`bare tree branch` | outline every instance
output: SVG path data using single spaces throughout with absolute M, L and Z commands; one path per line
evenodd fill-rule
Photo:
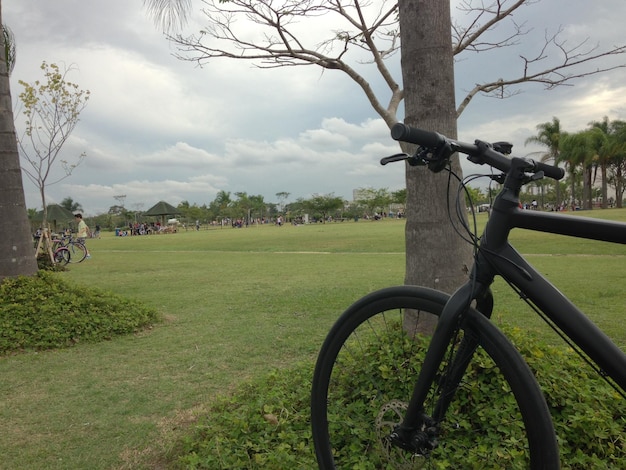
M 386 64 L 386 59 L 399 50 L 398 6 L 396 0 L 301 0 L 283 1 L 261 0 L 202 0 L 208 25 L 198 34 L 186 36 L 179 34 L 167 36 L 180 48 L 177 57 L 203 66 L 212 59 L 221 58 L 249 60 L 258 68 L 271 68 L 310 65 L 319 66 L 326 70 L 342 70 L 359 85 L 378 114 L 389 124 L 395 123 L 397 110 L 404 97 L 403 90 L 394 78 Z M 560 39 L 564 29 L 560 28 L 553 34 L 545 34 L 543 44 L 534 56 L 520 55 L 520 67 L 515 75 L 477 84 L 468 93 L 456 111 L 458 117 L 477 94 L 503 99 L 513 96 L 522 91 L 514 86 L 524 83 L 541 83 L 548 89 L 571 84 L 573 80 L 626 66 L 622 64 L 593 67 L 601 59 L 626 53 L 626 46 L 616 46 L 606 50 L 587 46 L 588 39 L 568 48 L 565 40 Z M 457 23 L 453 25 L 453 51 L 456 56 L 464 52 L 484 52 L 520 45 L 523 37 L 533 31 L 524 24 L 514 21 L 514 15 L 520 7 L 535 4 L 540 0 L 463 0 L 458 9 L 465 14 L 468 23 L 463 26 Z M 349 64 L 349 58 L 353 63 L 373 64 L 384 80 L 391 95 L 386 105 L 382 104 L 366 79 Z M 330 36 L 321 40 L 310 33 L 309 24 L 325 22 L 333 25 Z M 169 5 L 177 0 L 145 0 L 145 2 Z M 506 19 L 508 30 L 499 29 Z
M 599 45 L 585 48 L 588 40 L 583 41 L 570 48 L 566 48 L 566 41 L 558 39 L 563 30 L 560 27 L 556 34 L 550 35 L 546 34 L 544 43 L 538 53 L 531 57 L 520 56 L 522 63 L 521 69 L 516 77 L 508 79 L 502 78 L 494 81 L 477 84 L 467 95 L 456 111 L 459 117 L 475 95 L 481 93 L 487 96 L 502 99 L 519 94 L 521 90 L 512 87 L 525 83 L 537 83 L 541 84 L 548 90 L 561 86 L 571 86 L 573 80 L 625 67 L 626 64 L 592 68 L 581 71 L 579 67 L 602 58 L 618 55 L 626 53 L 626 46 L 617 46 L 607 51 L 599 51 Z M 560 52 L 560 59 L 556 64 L 535 71 L 537 64 L 544 63 L 549 57 L 548 49 L 552 46 Z
M 252 61 L 259 68 L 270 68 L 301 65 L 316 65 L 328 70 L 342 70 L 359 85 L 378 114 L 393 124 L 398 107 L 402 100 L 402 90 L 385 64 L 385 59 L 399 49 L 396 2 L 385 0 L 377 6 L 374 14 L 373 2 L 366 0 L 301 0 L 293 2 L 278 2 L 247 0 L 232 0 L 223 4 L 217 0 L 204 0 L 205 7 L 203 11 L 209 22 L 199 35 L 184 36 L 180 34 L 168 36 L 178 45 L 180 52 L 176 56 L 180 59 L 196 62 L 203 67 L 210 59 L 219 58 L 243 59 Z M 380 102 L 367 80 L 349 65 L 345 57 L 353 49 L 365 50 L 370 58 L 362 61 L 375 64 L 390 90 L 391 97 L 386 107 Z M 303 19 L 320 20 L 331 14 L 344 20 L 343 28 L 333 30 L 333 36 L 317 43 L 305 44 L 306 32 L 302 27 Z M 250 34 L 250 29 L 237 22 L 242 17 L 263 29 L 262 40 Z
M 539 0 L 517 0 L 511 5 L 507 7 L 508 0 L 496 0 L 491 5 L 478 8 L 471 5 L 471 0 L 466 0 L 457 8 L 461 11 L 465 11 L 467 15 L 474 14 L 476 15 L 468 27 L 462 27 L 457 24 L 453 24 L 453 52 L 455 56 L 467 49 L 477 52 L 519 44 L 518 37 L 528 33 L 528 31 L 524 29 L 524 25 L 518 25 L 513 21 L 514 33 L 503 38 L 493 41 L 479 41 L 479 39 L 487 33 L 493 31 L 498 24 L 503 20 L 507 18 L 511 18 L 516 9 L 522 6 L 531 4 Z M 485 19 L 484 23 L 480 22 Z

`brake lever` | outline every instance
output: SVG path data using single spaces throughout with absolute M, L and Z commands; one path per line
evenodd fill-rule
M 388 157 L 385 157 L 380 160 L 380 164 L 384 166 L 385 165 L 389 163 L 406 160 L 410 158 L 409 154 L 403 153 L 399 153 Z
M 504 184 L 505 178 L 506 178 L 506 174 L 502 173 L 498 174 L 486 175 L 493 181 L 494 181 L 499 184 Z
M 428 156 L 430 152 L 429 149 L 420 147 L 414 155 L 409 155 L 405 153 L 401 153 L 397 154 L 387 157 L 382 158 L 380 161 L 381 165 L 385 165 L 392 162 L 403 161 L 407 161 L 410 166 L 425 166 L 429 164 L 430 160 Z

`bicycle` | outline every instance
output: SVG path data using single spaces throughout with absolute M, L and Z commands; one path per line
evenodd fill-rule
M 37 257 L 42 251 L 48 255 L 53 264 L 58 264 L 65 265 L 70 262 L 71 254 L 69 249 L 61 244 L 60 240 L 51 238 L 47 229 L 40 230 L 35 236 L 34 238 L 35 252 Z
M 514 345 L 490 319 L 494 305 L 490 286 L 499 275 L 593 365 L 623 398 L 626 394 L 626 355 L 570 301 L 526 261 L 508 242 L 509 231 L 516 228 L 626 244 L 626 224 L 622 223 L 537 211 L 519 209 L 519 193 L 524 184 L 546 176 L 558 180 L 564 176 L 563 169 L 525 158 L 507 157 L 512 145 L 502 142 L 491 144 L 477 140 L 473 145 L 398 123 L 392 129 L 391 138 L 419 146 L 413 155 L 399 154 L 381 159 L 382 164 L 405 160 L 412 165 L 424 165 L 436 173 L 446 168 L 454 152 L 465 153 L 470 161 L 499 171 L 489 177 L 502 184 L 481 237 L 473 237 L 474 261 L 468 281 L 451 296 L 428 288 L 412 286 L 391 287 L 374 292 L 352 304 L 333 325 L 320 350 L 314 372 L 311 395 L 312 434 L 319 468 L 468 468 L 467 457 L 479 454 L 483 460 L 479 468 L 509 468 L 558 469 L 560 464 L 557 439 L 550 412 L 536 377 Z M 423 313 L 438 315 L 437 327 L 429 340 L 418 334 L 415 320 Z M 469 391 L 473 373 L 494 386 L 485 392 L 488 406 L 481 406 Z M 507 403 L 506 413 L 492 394 Z
M 88 254 L 87 248 L 82 240 L 69 235 L 70 236 L 63 236 L 59 241 L 60 245 L 68 249 L 71 255 L 69 259 L 69 263 L 79 263 L 86 259 Z
M 63 246 L 59 246 L 54 249 L 53 256 L 54 262 L 61 265 L 66 265 L 71 262 L 71 252 L 67 247 Z

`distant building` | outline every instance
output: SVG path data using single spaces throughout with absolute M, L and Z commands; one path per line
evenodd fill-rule
M 352 193 L 353 201 L 362 200 L 367 198 L 368 192 L 367 194 L 368 189 L 366 188 L 360 188 L 356 189 L 353 189 Z

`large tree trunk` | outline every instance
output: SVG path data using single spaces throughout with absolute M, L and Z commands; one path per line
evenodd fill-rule
M 399 0 L 403 86 L 405 91 L 405 124 L 439 132 L 452 138 L 456 138 L 456 111 L 451 31 L 450 2 L 437 0 Z M 453 180 L 448 188 L 448 172 L 434 174 L 425 168 L 407 166 L 406 179 L 407 184 L 406 261 L 406 274 L 405 283 L 432 287 L 451 293 L 467 279 L 466 273 L 471 261 L 471 247 L 459 237 L 450 223 L 446 206 L 449 199 L 453 205 L 456 197 L 457 183 Z M 431 330 L 436 320 L 433 316 L 427 321 L 420 320 L 423 330 Z M 453 170 L 460 175 L 461 171 L 457 156 L 453 162 Z
M 9 78 L 6 65 L 4 47 L 0 47 L 0 219 L 0 281 L 6 277 L 12 277 L 20 275 L 34 275 L 37 271 L 37 266 L 25 203 L 22 178 L 13 117 Z M 0 2 L 0 25 L 2 25 L 1 4 Z

